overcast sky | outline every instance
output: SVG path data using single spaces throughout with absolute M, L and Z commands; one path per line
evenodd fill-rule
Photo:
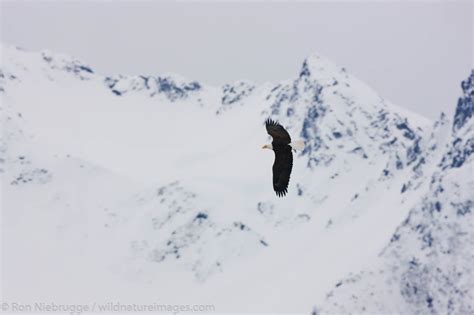
M 474 64 L 473 50 L 474 6 L 473 1 L 361 2 L 303 2 L 289 1 L 271 2 L 227 1 L 223 2 L 197 1 L 192 2 L 146 1 L 80 1 L 9 1 L 1 0 L 2 41 L 32 50 L 49 49 L 70 54 L 88 63 L 98 72 L 106 74 L 156 74 L 172 72 L 210 84 L 221 84 L 241 79 L 246 79 L 258 83 L 269 81 L 275 82 L 296 76 L 304 58 L 314 51 L 326 56 L 372 86 L 383 96 L 395 103 L 435 119 L 441 110 L 451 115 L 460 92 L 460 81 L 467 77 Z

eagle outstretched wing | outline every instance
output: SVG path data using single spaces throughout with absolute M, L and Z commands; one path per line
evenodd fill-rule
M 287 192 L 291 173 L 292 169 L 293 159 L 291 148 L 289 145 L 285 145 L 283 148 L 274 149 L 275 155 L 275 159 L 272 170 L 273 170 L 273 187 L 276 193 L 280 197 L 285 196 Z
M 292 149 L 290 145 L 291 141 L 291 137 L 284 127 L 277 122 L 270 119 L 267 119 L 265 123 L 266 129 L 269 135 L 271 135 L 273 139 L 272 144 L 272 148 L 275 154 L 275 159 L 272 170 L 273 170 L 273 187 L 278 197 L 285 196 L 288 190 L 288 186 L 292 169 L 293 160 Z
M 265 123 L 266 129 L 268 134 L 272 136 L 273 140 L 272 144 L 275 146 L 275 144 L 288 144 L 291 142 L 291 138 L 288 132 L 277 122 L 270 119 L 267 119 Z

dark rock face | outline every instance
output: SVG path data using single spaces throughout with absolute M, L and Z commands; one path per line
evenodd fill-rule
M 460 138 L 456 138 L 452 144 L 451 150 L 443 157 L 442 163 L 444 170 L 448 167 L 457 168 L 461 167 L 474 151 L 474 138 L 467 139 L 465 142 Z
M 456 131 L 462 128 L 466 123 L 466 122 L 474 116 L 474 70 L 472 70 L 471 74 L 466 80 L 462 81 L 461 86 L 463 91 L 463 95 L 459 98 L 455 113 L 453 127 L 453 131 Z
M 78 78 L 82 80 L 88 80 L 94 73 L 93 69 L 89 66 L 84 64 L 80 61 L 76 59 L 59 55 L 56 55 L 48 51 L 43 51 L 41 55 L 43 60 L 47 65 L 51 69 L 64 71 L 70 73 Z
M 245 82 L 238 82 L 234 84 L 225 84 L 222 88 L 222 96 L 221 101 L 222 105 L 230 105 L 240 101 L 244 98 L 251 94 L 256 87 Z
M 202 88 L 201 84 L 195 81 L 187 82 L 177 80 L 169 76 L 164 77 L 158 76 L 159 77 L 147 76 L 119 76 L 121 75 L 113 77 L 106 77 L 104 80 L 105 85 L 117 96 L 121 96 L 128 93 L 143 91 L 153 97 L 159 95 L 164 95 L 169 101 L 174 101 L 188 98 L 193 93 L 200 91 Z

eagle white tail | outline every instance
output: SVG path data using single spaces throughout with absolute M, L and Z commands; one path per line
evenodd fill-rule
M 289 144 L 292 148 L 292 149 L 297 150 L 303 150 L 305 146 L 305 144 L 303 140 L 296 140 L 298 141 L 294 141 Z

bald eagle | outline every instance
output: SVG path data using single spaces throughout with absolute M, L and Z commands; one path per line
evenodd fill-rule
M 285 196 L 288 191 L 288 186 L 293 164 L 293 160 L 292 149 L 296 150 L 300 150 L 304 148 L 304 141 L 299 141 L 291 142 L 291 137 L 284 127 L 277 122 L 267 118 L 265 124 L 267 132 L 273 139 L 272 143 L 263 146 L 262 149 L 270 149 L 274 151 L 275 155 L 275 160 L 273 166 L 273 187 L 278 197 Z

